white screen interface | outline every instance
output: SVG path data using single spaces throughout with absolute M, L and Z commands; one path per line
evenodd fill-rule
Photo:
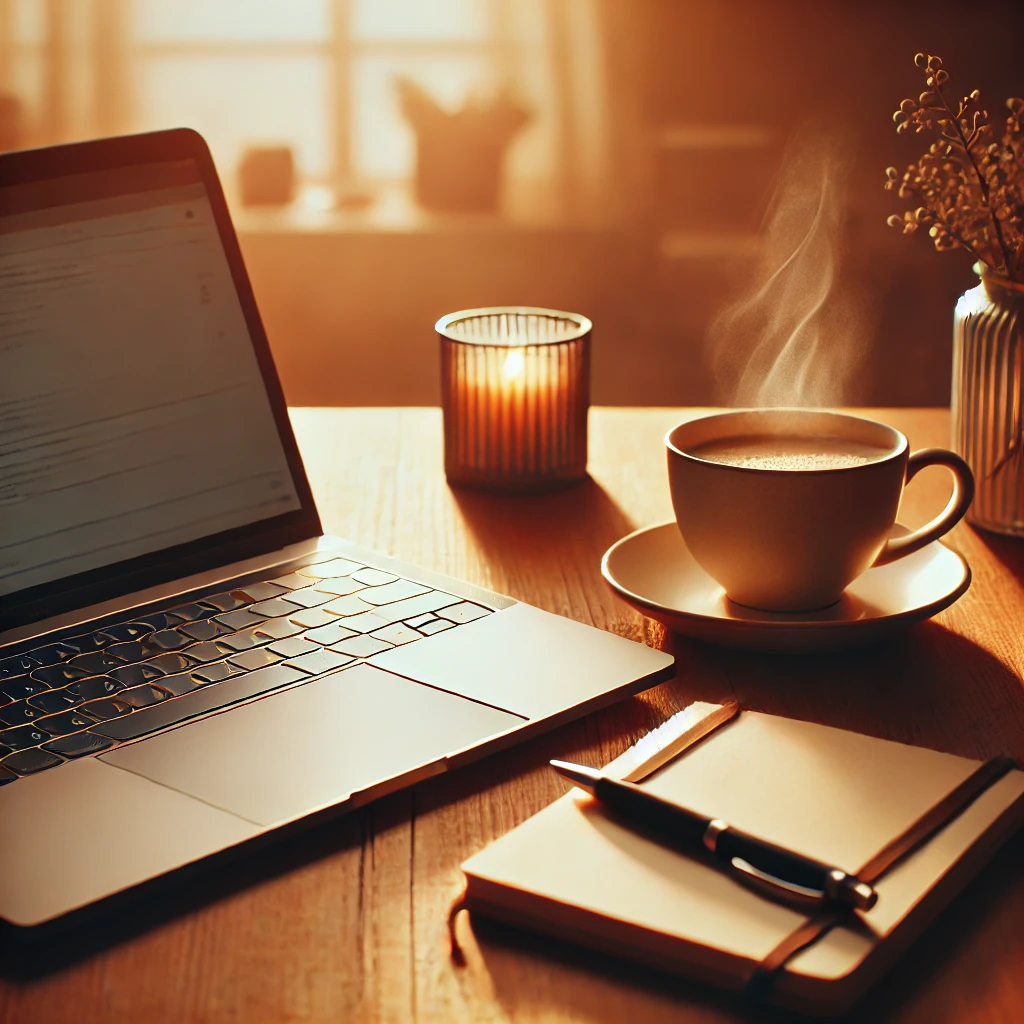
M 0 188 L 0 596 L 46 583 L 299 509 L 299 501 L 208 200 L 194 161 L 177 161 L 118 172 L 80 175 L 49 182 Z

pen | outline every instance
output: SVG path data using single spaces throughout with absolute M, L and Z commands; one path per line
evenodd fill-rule
M 600 770 L 569 762 L 551 759 L 550 764 L 561 775 L 589 793 L 611 811 L 644 827 L 682 848 L 702 846 L 746 884 L 784 901 L 807 905 L 836 903 L 868 911 L 877 902 L 877 893 L 871 886 L 845 871 L 760 839 L 733 827 L 719 819 L 708 818 L 649 793 L 634 784 L 604 777 Z

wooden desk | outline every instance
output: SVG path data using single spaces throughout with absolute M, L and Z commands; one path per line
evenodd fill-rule
M 678 661 L 678 680 L 446 777 L 437 778 L 240 862 L 218 867 L 140 911 L 140 925 L 109 923 L 68 949 L 50 948 L 39 960 L 70 959 L 61 969 L 30 981 L 0 980 L 0 1022 L 214 1022 L 439 1021 L 721 1022 L 782 1019 L 719 993 L 499 926 L 458 921 L 469 964 L 460 970 L 449 963 L 445 927 L 447 907 L 460 888 L 459 862 L 565 791 L 545 762 L 554 755 L 602 764 L 676 709 L 695 699 L 738 699 L 746 706 L 860 730 L 981 758 L 1008 751 L 1024 762 L 1024 544 L 958 527 L 948 541 L 964 553 L 975 571 L 971 591 L 948 611 L 881 647 L 834 655 L 770 656 L 716 649 L 667 634 L 614 597 L 600 578 L 599 557 L 612 542 L 638 526 L 671 518 L 661 436 L 683 416 L 678 410 L 597 409 L 591 414 L 591 482 L 541 498 L 504 499 L 449 491 L 442 474 L 438 410 L 295 410 L 294 421 L 326 530 L 638 640 L 673 650 Z M 1024 1021 L 1024 836 L 1018 834 L 857 1010 L 856 1019 L 939 1022 Z M 946 444 L 948 415 L 940 410 L 875 410 L 909 435 L 912 447 Z M 901 518 L 914 526 L 943 503 L 949 480 L 937 469 L 913 482 Z

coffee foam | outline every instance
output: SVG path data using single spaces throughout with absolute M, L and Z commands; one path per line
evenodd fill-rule
M 691 449 L 689 454 L 706 461 L 748 469 L 794 472 L 852 468 L 879 460 L 889 454 L 889 449 L 843 438 L 817 438 L 788 435 L 769 435 L 765 434 L 722 438 L 707 442 Z

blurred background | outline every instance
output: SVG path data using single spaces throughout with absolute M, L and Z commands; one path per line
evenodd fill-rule
M 935 254 L 923 237 L 903 238 L 884 222 L 901 204 L 882 188 L 885 166 L 908 164 L 925 146 L 895 134 L 891 113 L 924 86 L 911 58 L 916 50 L 942 54 L 956 94 L 978 88 L 996 118 L 1007 96 L 1024 94 L 1024 5 L 1019 0 L 963 2 L 697 0 L 0 0 L 0 149 L 188 125 L 207 137 L 223 180 L 288 400 L 293 404 L 435 404 L 439 399 L 435 319 L 455 309 L 513 302 L 584 312 L 595 321 L 593 400 L 605 404 L 700 404 L 727 398 L 711 372 L 706 340 L 713 317 L 749 288 L 762 245 L 759 229 L 794 132 L 830 140 L 845 185 L 833 193 L 843 216 L 835 246 L 862 353 L 834 398 L 864 404 L 947 404 L 953 302 L 975 279 L 963 253 Z

